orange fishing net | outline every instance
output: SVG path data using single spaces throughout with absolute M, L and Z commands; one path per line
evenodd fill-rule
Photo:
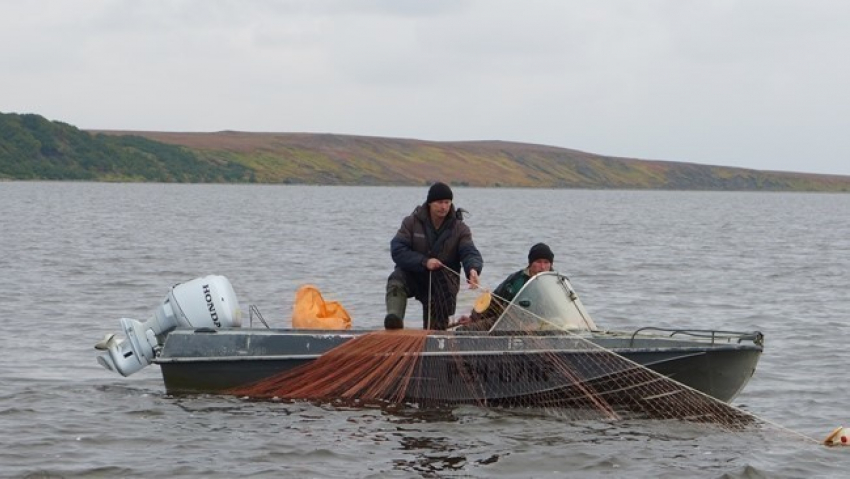
M 631 418 L 675 419 L 714 424 L 727 429 L 739 429 L 754 422 L 753 416 L 607 349 L 557 324 L 577 324 L 565 320 L 547 319 L 524 308 L 511 305 L 504 311 L 492 331 L 438 331 L 406 330 L 353 333 L 341 339 L 341 344 L 323 353 L 319 353 L 307 363 L 254 383 L 231 390 L 232 394 L 262 399 L 374 402 L 397 404 L 414 403 L 422 408 L 449 404 L 470 404 L 539 410 L 569 418 L 597 418 L 608 420 Z M 304 287 L 299 290 L 296 311 L 304 314 L 311 326 L 324 317 L 334 317 L 336 303 L 324 303 L 315 287 Z M 521 303 L 534 302 L 543 310 L 552 303 L 550 297 L 528 294 Z M 550 278 L 552 287 L 566 285 L 560 279 Z M 474 310 L 486 309 L 486 299 L 475 305 Z M 576 302 L 574 295 L 568 301 Z
M 524 354 L 489 354 L 485 352 L 457 352 L 452 333 L 436 334 L 420 330 L 401 330 L 390 332 L 380 331 L 357 336 L 323 354 L 312 362 L 252 384 L 232 390 L 232 394 L 260 399 L 284 399 L 396 404 L 416 403 L 420 408 L 462 403 L 489 406 L 532 409 L 568 418 L 597 418 L 605 420 L 628 418 L 674 419 L 714 424 L 726 429 L 740 429 L 754 422 L 754 418 L 747 413 L 609 351 L 577 341 L 571 345 L 571 354 L 565 355 L 552 351 L 552 337 L 528 335 L 522 338 Z
M 358 336 L 327 352 L 314 361 L 251 385 L 234 390 L 234 394 L 260 398 L 274 398 L 316 400 L 355 399 L 365 401 L 383 401 L 399 403 L 404 401 L 410 384 L 421 355 L 415 353 L 422 352 L 428 331 L 414 330 L 400 330 L 391 333 L 379 332 Z

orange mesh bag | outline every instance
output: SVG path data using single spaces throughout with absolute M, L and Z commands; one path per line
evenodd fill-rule
M 310 285 L 304 285 L 297 289 L 292 318 L 292 326 L 296 329 L 315 329 L 342 330 L 351 328 L 351 319 L 349 314 L 339 302 L 334 301 L 326 302 L 317 287 Z

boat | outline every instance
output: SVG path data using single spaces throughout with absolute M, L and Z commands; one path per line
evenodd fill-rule
M 576 389 L 598 388 L 629 371 L 644 369 L 680 385 L 726 403 L 733 400 L 752 378 L 763 350 L 764 336 L 760 331 L 697 330 L 646 327 L 630 331 L 611 331 L 598 328 L 566 277 L 553 271 L 531 277 L 490 328 L 484 331 L 468 330 L 428 331 L 421 352 L 422 365 L 417 372 L 420 386 L 406 395 L 405 401 L 424 403 L 480 403 L 506 405 L 553 402 L 553 397 L 574 398 Z M 96 344 L 99 364 L 126 377 L 151 364 L 159 365 L 167 394 L 225 394 L 310 363 L 350 341 L 379 331 L 364 329 L 332 330 L 285 329 L 254 325 L 254 317 L 263 318 L 252 305 L 250 327 L 242 327 L 242 313 L 232 286 L 225 276 L 210 275 L 174 286 L 148 321 L 120 318 L 124 339 L 112 333 Z M 555 371 L 553 360 L 570 366 L 569 381 Z M 472 376 L 477 388 L 458 386 Z

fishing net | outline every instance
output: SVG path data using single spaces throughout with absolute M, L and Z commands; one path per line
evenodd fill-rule
M 733 366 L 722 354 L 743 358 L 754 354 L 753 369 L 761 348 L 730 348 L 718 336 L 698 348 L 693 341 L 653 338 L 637 334 L 629 338 L 598 332 L 566 279 L 556 274 L 537 275 L 535 287 L 528 283 L 512 302 L 494 298 L 492 311 L 497 317 L 479 317 L 479 324 L 469 324 L 452 331 L 399 330 L 370 332 L 353 336 L 311 362 L 254 383 L 231 390 L 233 394 L 259 399 L 284 399 L 415 405 L 425 408 L 457 403 L 534 410 L 571 418 L 598 418 L 608 420 L 628 418 L 672 419 L 706 423 L 737 430 L 758 421 L 750 414 L 675 378 L 692 372 L 694 385 L 706 389 L 715 381 L 727 380 L 730 373 L 721 369 Z M 720 393 L 732 396 L 738 391 L 733 383 L 731 390 Z M 726 347 L 727 353 L 718 353 L 720 346 Z M 751 375 L 752 370 L 733 373 Z

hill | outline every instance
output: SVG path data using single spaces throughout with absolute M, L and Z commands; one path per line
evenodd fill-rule
M 195 133 L 121 131 L 82 131 L 64 123 L 48 121 L 36 115 L 0 114 L 0 179 L 81 179 L 103 181 L 259 182 L 343 185 L 423 185 L 439 179 L 457 185 L 481 186 L 619 189 L 734 190 L 769 191 L 850 191 L 850 177 L 800 173 L 764 171 L 717 166 L 611 157 L 557 147 L 496 141 L 444 142 L 328 134 L 235 132 Z
M 51 122 L 38 115 L 30 114 L 0 114 L 0 179 L 33 180 L 149 181 L 164 182 L 200 182 L 247 181 L 252 178 L 250 169 L 237 163 L 202 160 L 191 149 L 154 141 L 137 135 L 114 135 L 92 134 L 61 122 Z

